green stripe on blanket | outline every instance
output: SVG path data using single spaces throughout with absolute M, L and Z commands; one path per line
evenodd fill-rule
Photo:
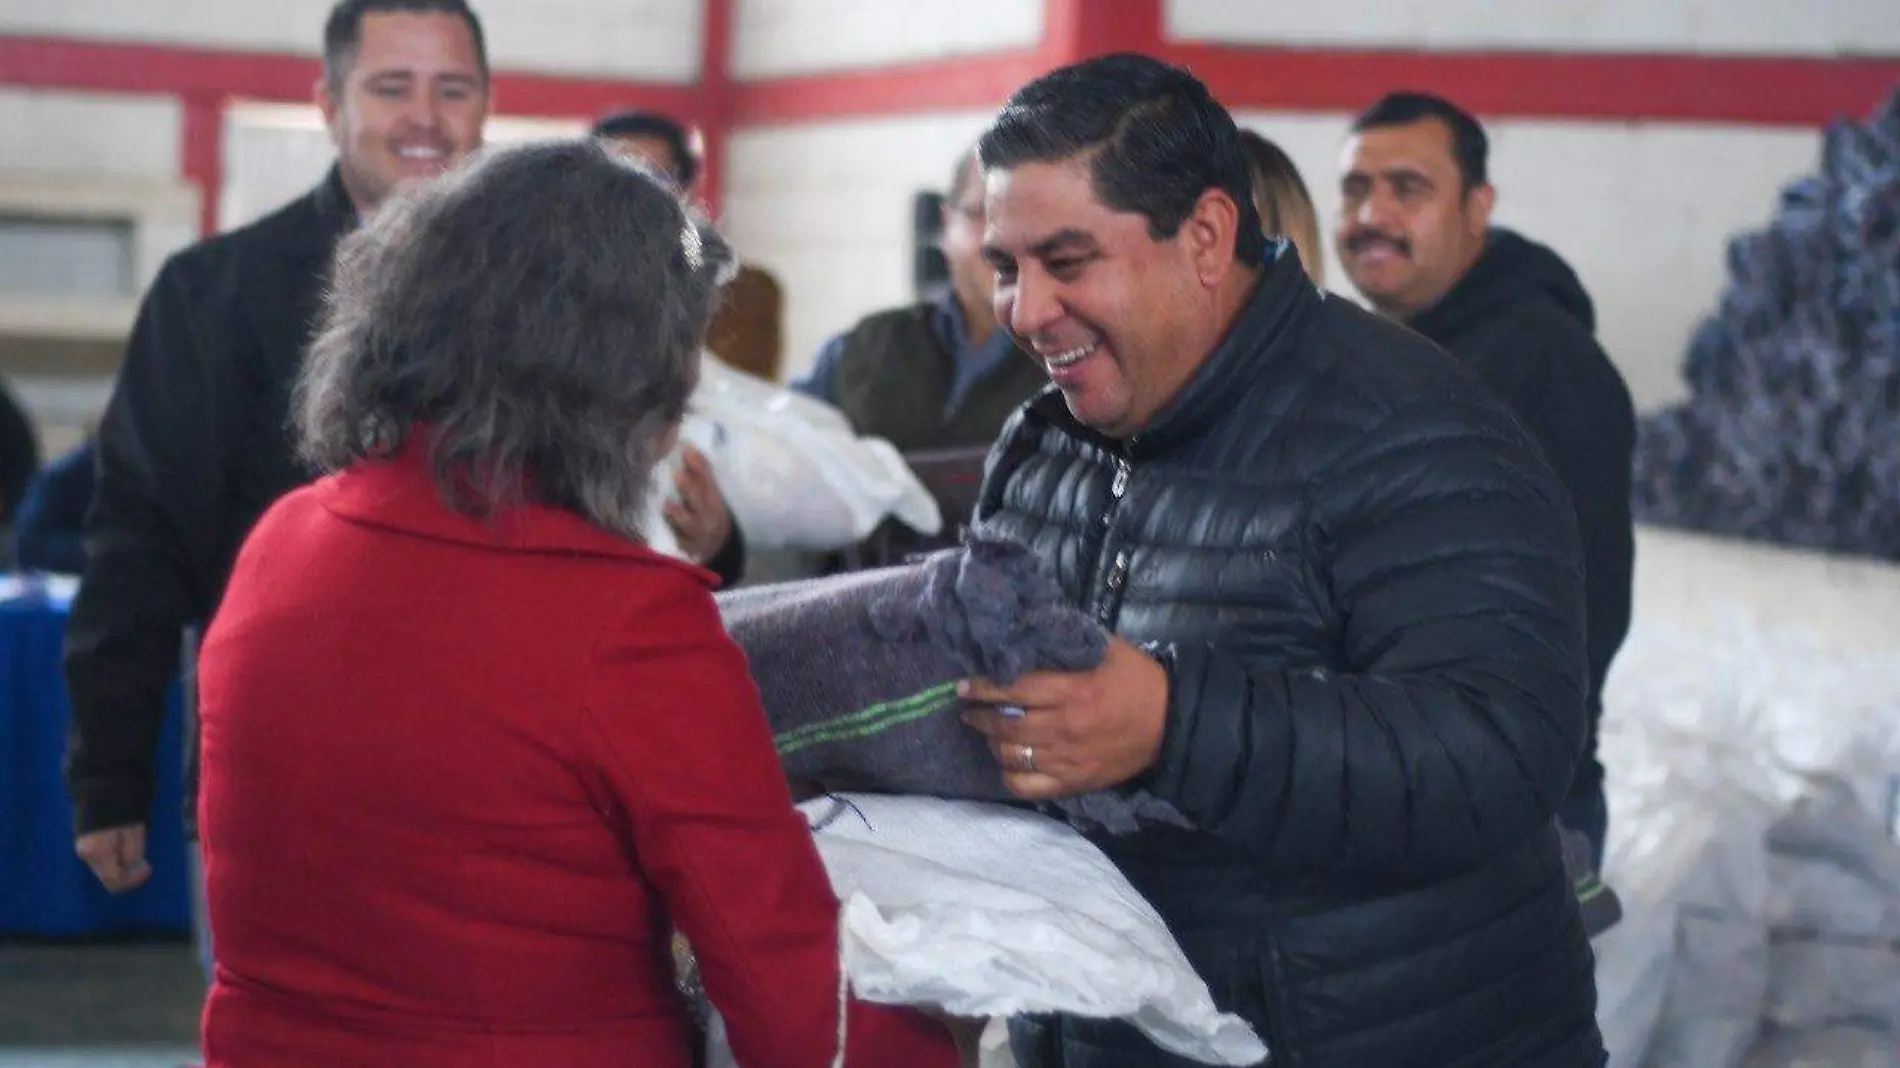
M 872 705 L 860 710 L 798 727 L 775 736 L 775 747 L 781 757 L 811 746 L 837 741 L 863 738 L 947 710 L 956 704 L 955 681 L 935 686 L 908 697 Z

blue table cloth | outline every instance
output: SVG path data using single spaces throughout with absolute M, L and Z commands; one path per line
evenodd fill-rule
M 152 821 L 148 827 L 147 854 L 154 871 L 145 886 L 121 896 L 107 893 L 73 852 L 72 807 L 63 779 L 65 742 L 70 710 L 60 665 L 62 639 L 70 605 L 72 580 L 0 575 L 0 937 L 79 938 L 142 932 L 184 932 L 190 929 L 190 894 L 181 814 L 182 722 L 177 686 L 173 687 L 162 737 Z

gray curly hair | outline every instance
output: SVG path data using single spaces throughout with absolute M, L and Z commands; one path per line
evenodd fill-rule
M 734 257 L 724 239 L 647 171 L 584 140 L 538 143 L 487 152 L 462 168 L 396 196 L 340 244 L 319 330 L 296 387 L 293 414 L 299 453 L 321 472 L 388 455 L 419 431 L 439 492 L 450 507 L 479 517 L 527 500 L 570 510 L 615 533 L 641 540 L 652 475 L 696 385 L 703 336 Z

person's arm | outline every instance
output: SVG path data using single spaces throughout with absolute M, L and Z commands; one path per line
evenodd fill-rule
M 596 646 L 584 748 L 597 754 L 604 787 L 628 817 L 639 867 L 664 901 L 667 913 L 693 946 L 708 997 L 723 1016 L 736 1062 L 761 1068 L 824 1068 L 833 1064 L 844 1041 L 845 1063 L 948 1068 L 956 1063 L 956 1047 L 945 1027 L 915 1012 L 850 999 L 842 975 L 838 906 L 803 817 L 795 810 L 744 655 L 725 633 L 710 594 L 683 574 L 655 572 L 647 596 L 634 598 Z
M 4 383 L 0 383 L 0 526 L 15 520 L 24 495 L 40 469 L 40 454 L 37 434 L 25 409 Z
M 1254 667 L 1232 649 L 1180 646 L 1163 650 L 1171 689 L 1160 759 L 1144 783 L 1201 827 L 1254 853 L 1275 870 L 1399 875 L 1468 870 L 1550 823 L 1569 787 L 1585 726 L 1582 576 L 1574 521 L 1556 480 L 1501 411 L 1473 404 L 1451 419 L 1442 401 L 1391 417 L 1352 455 L 1314 485 L 1309 537 L 1316 578 L 1336 614 L 1339 660 L 1334 667 L 1293 670 Z
M 22 502 L 14 533 L 16 565 L 24 569 L 77 575 L 84 571 L 86 558 L 81 531 L 92 496 L 94 452 L 90 442 L 61 457 L 34 481 Z
M 96 486 L 85 532 L 89 557 L 68 623 L 64 665 L 73 714 L 67 770 L 79 834 L 146 823 L 152 801 L 158 736 L 165 713 L 165 693 L 179 670 L 182 629 L 208 612 L 218 566 L 227 466 L 233 455 L 232 430 L 242 404 L 235 325 L 196 306 L 205 282 L 187 278 L 187 268 L 174 258 L 161 272 L 144 301 L 97 439 Z
M 789 382 L 789 389 L 832 405 L 836 403 L 836 372 L 843 350 L 845 334 L 838 334 L 830 338 L 820 346 L 811 367 L 806 374 Z
M 743 578 L 747 555 L 746 545 L 741 527 L 734 521 L 730 526 L 728 537 L 712 557 L 703 565 L 718 578 L 722 589 L 729 589 L 737 586 Z
M 1536 362 L 1556 370 L 1540 397 L 1513 399 L 1567 493 L 1576 516 L 1585 566 L 1588 646 L 1591 684 L 1600 685 L 1629 628 L 1632 608 L 1634 557 L 1634 525 L 1631 507 L 1636 424 L 1632 398 L 1595 341 L 1583 339 L 1577 343 L 1590 347 L 1549 354 Z
M 732 587 L 742 579 L 746 558 L 746 546 L 743 534 L 719 487 L 709 460 L 693 445 L 682 447 L 681 462 L 675 476 L 675 495 L 663 507 L 664 516 L 684 554 L 718 576 L 722 588 Z

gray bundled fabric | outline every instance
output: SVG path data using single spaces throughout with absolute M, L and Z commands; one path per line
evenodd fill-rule
M 1819 172 L 1788 186 L 1769 225 L 1731 241 L 1728 258 L 1731 279 L 1718 308 L 1691 339 L 1685 370 L 1691 398 L 1644 421 L 1635 464 L 1634 501 L 1639 519 L 1683 528 L 1900 560 L 1900 310 L 1900 92 L 1870 122 L 1835 122 L 1826 132 Z
M 1037 670 L 1086 671 L 1102 663 L 1109 637 L 1095 622 L 1066 602 L 1057 584 L 1025 549 L 1012 542 L 972 537 L 963 547 L 933 554 L 915 563 L 846 575 L 724 592 L 717 598 L 727 629 L 748 657 L 787 777 L 794 783 L 825 790 L 897 793 L 975 800 L 1010 800 L 999 770 L 982 737 L 960 721 L 955 682 L 975 676 L 1008 683 Z M 1143 794 L 1106 791 L 1057 803 L 1077 823 L 1122 834 L 1135 830 L 1141 818 L 1186 824 L 1171 806 Z

